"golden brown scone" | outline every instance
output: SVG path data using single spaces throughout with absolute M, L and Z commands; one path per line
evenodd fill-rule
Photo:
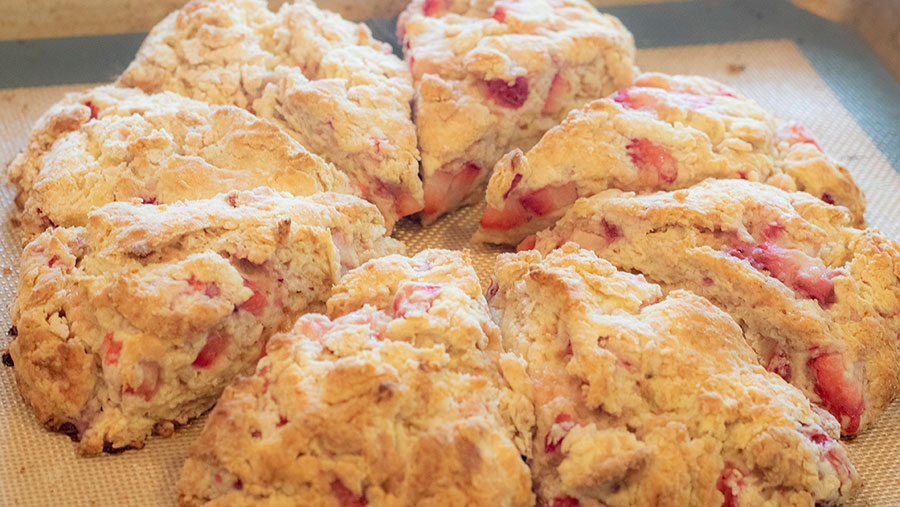
M 112 203 L 91 212 L 87 227 L 50 228 L 25 248 L 21 264 L 21 277 L 12 319 L 19 333 L 9 346 L 19 390 L 30 404 L 38 420 L 52 430 L 66 431 L 78 442 L 81 455 L 141 446 L 151 432 L 169 436 L 175 427 L 209 409 L 227 384 L 238 374 L 251 372 L 270 334 L 287 329 L 302 312 L 320 310 L 341 273 L 372 257 L 396 252 L 402 247 L 384 234 L 383 220 L 375 207 L 350 195 L 323 193 L 310 197 L 295 197 L 260 188 L 253 191 L 224 193 L 214 198 L 159 206 Z
M 827 202 L 848 207 L 857 226 L 864 226 L 865 198 L 846 169 L 826 155 L 804 127 L 778 119 L 736 91 L 716 81 L 701 77 L 649 73 L 638 76 L 633 85 L 570 113 L 561 125 L 551 130 L 527 153 L 514 150 L 497 163 L 487 189 L 488 205 L 475 239 L 492 243 L 516 244 L 529 235 L 555 223 L 579 197 L 588 197 L 610 188 L 641 193 L 689 187 L 707 178 L 730 178 L 764 182 L 786 190 L 803 190 Z
M 543 257 L 536 251 L 500 255 L 488 296 L 492 307 L 498 314 L 505 348 L 522 356 L 528 365 L 525 381 L 512 385 L 535 402 L 534 458 L 530 461 L 539 505 L 556 507 L 591 506 L 803 506 L 843 504 L 860 483 L 838 434 L 838 424 L 830 414 L 816 409 L 797 389 L 760 366 L 733 319 L 704 299 L 680 289 L 664 296 L 660 288 L 640 276 L 624 273 L 590 252 L 570 244 Z
M 26 244 L 49 226 L 84 226 L 90 211 L 110 202 L 136 199 L 153 204 L 166 204 L 185 199 L 202 199 L 233 190 L 249 190 L 263 185 L 300 196 L 323 191 L 350 192 L 348 179 L 332 165 L 307 150 L 277 126 L 234 106 L 213 106 L 168 92 L 148 96 L 139 90 L 103 86 L 86 92 L 70 94 L 47 111 L 36 123 L 26 148 L 8 167 L 9 180 L 17 186 L 16 203 L 22 211 L 23 240 Z
M 405 506 L 533 506 L 530 472 L 521 456 L 530 451 L 530 442 L 523 441 L 533 423 L 533 411 L 525 397 L 512 391 L 499 370 L 499 332 L 477 287 L 477 278 L 464 253 L 428 250 L 411 259 L 393 255 L 348 273 L 329 308 L 333 318 L 312 314 L 302 317 L 290 332 L 272 337 L 255 375 L 237 381 L 225 391 L 192 449 L 177 486 L 181 505 L 291 505 L 356 507 Z M 374 305 L 355 305 L 355 296 L 371 295 Z M 521 371 L 521 361 L 507 359 Z
M 140 88 L 149 93 L 167 90 L 214 104 L 233 104 L 280 125 L 311 151 L 325 158 L 348 175 L 353 185 L 384 214 L 389 231 L 399 217 L 422 210 L 422 188 L 418 173 L 416 137 L 411 117 L 412 85 L 408 69 L 387 44 L 375 40 L 365 25 L 348 22 L 335 13 L 319 10 L 311 0 L 300 0 L 284 3 L 277 13 L 269 10 L 264 0 L 193 0 L 161 21 L 148 36 L 135 59 L 118 80 L 119 85 Z
M 425 194 L 424 222 L 428 223 L 457 207 L 479 201 L 489 174 L 500 157 L 513 148 L 529 149 L 545 131 L 559 123 L 568 111 L 630 84 L 634 74 L 634 38 L 616 18 L 601 14 L 585 0 L 413 0 L 398 20 L 398 36 L 411 69 L 415 88 L 415 117 L 422 157 L 422 176 Z
M 708 298 L 735 318 L 763 363 L 771 371 L 777 372 L 841 421 L 843 434 L 851 435 L 873 425 L 884 408 L 900 391 L 900 246 L 874 229 L 855 229 L 853 217 L 844 208 L 830 205 L 804 192 L 786 192 L 771 186 L 738 180 L 709 180 L 688 189 L 647 195 L 610 191 L 578 201 L 554 229 L 537 234 L 536 249 L 544 252 L 571 240 L 607 259 L 621 269 L 640 273 L 667 289 L 687 289 Z

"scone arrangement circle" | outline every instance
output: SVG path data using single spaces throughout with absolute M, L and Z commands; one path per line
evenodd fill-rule
M 403 61 L 365 27 L 297 0 L 272 13 L 262 0 L 194 0 L 159 23 L 116 84 L 68 95 L 43 115 L 7 172 L 16 189 L 24 249 L 9 352 L 19 389 L 42 425 L 70 435 L 83 456 L 143 447 L 151 434 L 166 436 L 213 408 L 184 465 L 176 490 L 181 505 L 445 506 L 834 505 L 848 501 L 863 484 L 840 438 L 869 430 L 900 389 L 900 245 L 865 224 L 865 198 L 846 169 L 827 155 L 804 127 L 776 116 L 730 87 L 704 77 L 642 73 L 634 66 L 634 40 L 623 24 L 581 0 L 413 0 L 397 21 Z M 425 226 L 484 195 L 486 206 L 473 242 L 518 245 L 519 252 L 498 255 L 490 279 L 479 280 L 468 252 L 429 249 L 410 257 L 390 235 L 397 220 L 412 214 Z

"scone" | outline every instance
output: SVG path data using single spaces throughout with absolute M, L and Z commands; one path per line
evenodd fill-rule
M 900 247 L 876 230 L 853 228 L 853 218 L 846 209 L 826 203 L 803 192 L 786 192 L 768 185 L 738 180 L 710 180 L 685 190 L 639 196 L 612 190 L 578 201 L 554 229 L 537 234 L 536 248 L 544 253 L 570 240 L 591 249 L 623 270 L 641 273 L 666 289 L 687 289 L 706 297 L 735 318 L 765 367 L 788 380 L 841 421 L 843 434 L 851 435 L 871 426 L 900 389 Z
M 318 9 L 311 0 L 301 0 L 285 3 L 277 13 L 270 12 L 264 0 L 194 0 L 159 23 L 146 38 L 134 61 L 117 81 L 120 85 L 140 88 L 149 93 L 167 90 L 215 104 L 232 104 L 279 124 L 311 151 L 325 158 L 350 177 L 351 182 L 384 214 L 389 230 L 399 217 L 422 210 L 422 188 L 418 173 L 418 154 L 411 112 L 412 86 L 408 69 L 391 51 L 390 45 L 375 40 L 366 26 L 345 21 L 339 15 Z
M 707 78 L 649 73 L 638 77 L 633 86 L 572 112 L 560 126 L 548 132 L 527 154 L 517 150 L 507 154 L 495 167 L 486 195 L 488 205 L 475 238 L 484 242 L 514 244 L 557 221 L 578 197 L 591 196 L 609 188 L 642 193 L 688 187 L 707 178 L 729 178 L 763 182 L 788 190 L 803 190 L 829 203 L 848 207 L 856 225 L 864 225 L 864 197 L 847 170 L 826 156 L 804 127 L 779 120 L 727 86 Z
M 762 368 L 733 320 L 705 299 L 680 289 L 664 296 L 660 288 L 640 276 L 619 272 L 609 263 L 570 244 L 544 257 L 533 251 L 499 256 L 488 298 L 499 319 L 505 348 L 522 355 L 528 364 L 526 381 L 518 386 L 536 406 L 534 456 L 530 463 L 539 505 L 557 507 L 672 505 L 677 506 L 803 506 L 840 504 L 850 498 L 860 481 L 838 436 L 838 423 L 826 412 L 817 410 L 797 389 Z
M 9 180 L 18 188 L 16 203 L 22 211 L 22 233 L 25 244 L 49 226 L 84 226 L 90 211 L 109 202 L 138 200 L 153 204 L 166 204 L 185 199 L 202 199 L 233 190 L 249 190 L 263 185 L 298 195 L 307 195 L 322 191 L 351 192 L 346 176 L 321 158 L 311 153 L 278 127 L 234 106 L 213 106 L 168 92 L 148 96 L 139 90 L 104 86 L 82 93 L 70 94 L 47 111 L 37 122 L 25 150 L 8 167 Z
M 415 118 L 422 158 L 421 171 L 425 193 L 424 223 L 428 223 L 462 205 L 480 200 L 490 171 L 503 154 L 514 148 L 529 149 L 547 130 L 560 122 L 569 110 L 631 84 L 634 74 L 634 39 L 617 18 L 601 14 L 585 0 L 474 0 L 413 0 L 398 20 L 398 34 L 415 83 Z
M 321 193 L 311 197 L 296 197 L 263 189 L 222 194 L 213 198 L 159 206 L 112 203 L 91 212 L 86 227 L 50 228 L 25 248 L 21 264 L 21 277 L 12 319 L 19 333 L 9 347 L 19 388 L 40 422 L 51 429 L 66 432 L 79 441 L 78 452 L 88 455 L 130 447 L 140 448 L 150 433 L 171 434 L 175 426 L 209 409 L 229 382 L 239 374 L 251 373 L 269 336 L 289 328 L 300 314 L 321 309 L 341 273 L 373 257 L 397 252 L 401 245 L 384 235 L 383 219 L 373 205 L 346 194 Z
M 305 315 L 290 332 L 272 337 L 254 376 L 239 379 L 225 391 L 192 449 L 178 482 L 179 503 L 187 506 L 205 504 L 227 505 L 382 506 L 534 506 L 530 472 L 521 455 L 534 413 L 524 396 L 512 392 L 498 368 L 499 336 L 466 255 L 459 252 L 426 251 L 411 259 L 393 256 L 363 266 L 347 275 L 328 304 L 331 316 Z M 356 305 L 356 295 L 371 294 L 373 305 Z M 524 432 L 518 433 L 516 417 L 520 417 Z

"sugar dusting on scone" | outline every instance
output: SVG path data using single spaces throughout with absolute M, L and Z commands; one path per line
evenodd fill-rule
M 686 291 L 673 291 L 665 297 L 660 288 L 641 277 L 618 271 L 609 263 L 570 244 L 543 257 L 536 251 L 500 255 L 488 296 L 492 308 L 498 313 L 505 348 L 522 356 L 528 364 L 527 381 L 520 386 L 537 407 L 533 458 L 530 462 L 539 505 L 554 507 L 664 505 L 830 505 L 845 502 L 859 485 L 859 479 L 838 436 L 838 425 L 832 416 L 813 407 L 797 389 L 760 366 L 734 321 L 706 300 Z
M 48 229 L 25 248 L 21 264 L 21 279 L 12 317 L 18 333 L 9 346 L 18 386 L 39 421 L 51 429 L 63 431 L 79 441 L 78 452 L 88 455 L 130 447 L 140 448 L 151 432 L 170 436 L 175 427 L 211 408 L 226 385 L 239 374 L 251 373 L 270 335 L 289 328 L 303 312 L 321 310 L 340 274 L 371 258 L 398 252 L 403 247 L 384 235 L 383 219 L 374 206 L 351 195 L 323 193 L 310 197 L 297 197 L 263 188 L 222 194 L 211 199 L 156 206 L 113 202 L 90 213 L 88 226 Z
M 547 130 L 560 122 L 568 111 L 631 84 L 634 74 L 634 39 L 617 18 L 601 14 L 584 0 L 477 0 L 413 0 L 398 20 L 398 34 L 415 83 L 415 117 L 422 157 L 421 171 L 425 192 L 424 223 L 428 223 L 457 207 L 480 200 L 489 174 L 500 157 L 513 148 L 529 149 Z
M 801 389 L 812 401 L 829 410 L 841 423 L 844 434 L 851 435 L 869 428 L 900 390 L 900 246 L 876 230 L 854 228 L 854 217 L 843 207 L 833 206 L 804 192 L 786 192 L 768 185 L 737 180 L 710 180 L 689 189 L 646 195 L 610 191 L 578 201 L 554 229 L 537 234 L 536 248 L 544 253 L 570 240 L 591 249 L 623 270 L 641 273 L 668 289 L 687 289 L 705 297 L 735 317 L 765 366 Z
M 147 95 L 138 90 L 103 86 L 85 92 L 70 94 L 49 109 L 36 123 L 26 148 L 8 167 L 9 180 L 18 188 L 16 203 L 21 210 L 23 239 L 26 243 L 51 226 L 84 226 L 90 211 L 110 202 L 135 200 L 151 204 L 166 204 L 181 200 L 210 198 L 220 193 L 266 186 L 296 195 L 307 195 L 322 191 L 351 192 L 347 177 L 320 157 L 311 153 L 277 126 L 234 106 L 214 106 L 169 92 Z
M 412 86 L 408 69 L 386 43 L 375 40 L 365 25 L 348 22 L 335 13 L 318 9 L 310 0 L 286 2 L 277 13 L 270 12 L 264 0 L 193 0 L 180 10 L 173 12 L 151 31 L 134 61 L 118 80 L 119 85 L 140 88 L 149 93 L 167 90 L 215 104 L 232 104 L 279 124 L 311 151 L 323 157 L 347 174 L 358 190 L 384 214 L 389 230 L 398 218 L 422 210 L 423 202 L 415 130 L 411 118 Z
M 578 198 L 594 195 L 609 188 L 643 193 L 689 187 L 707 178 L 728 178 L 764 182 L 783 189 L 805 191 L 829 203 L 848 207 L 857 225 L 864 225 L 865 198 L 846 169 L 827 156 L 805 128 L 795 123 L 781 121 L 732 89 L 711 79 L 694 76 L 671 76 L 651 72 L 638 77 L 633 85 L 572 112 L 560 126 L 551 130 L 529 152 L 511 151 L 496 165 L 485 196 L 488 204 L 475 239 L 486 242 L 516 244 L 529 235 L 555 223 Z
M 190 452 L 178 485 L 179 502 L 187 507 L 212 502 L 234 505 L 264 503 L 284 505 L 351 506 L 452 505 L 494 507 L 534 506 L 530 471 L 522 458 L 531 442 L 523 440 L 533 422 L 531 408 L 525 397 L 512 391 L 500 371 L 499 335 L 466 254 L 432 249 L 411 258 L 392 256 L 366 264 L 343 279 L 328 304 L 330 317 L 312 314 L 302 317 L 290 332 L 272 337 L 254 375 L 240 379 L 226 389 Z M 511 360 L 517 371 L 522 371 L 521 361 Z

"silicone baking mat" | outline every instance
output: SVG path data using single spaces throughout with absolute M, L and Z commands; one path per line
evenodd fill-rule
M 703 74 L 730 84 L 783 117 L 794 118 L 811 129 L 827 152 L 844 162 L 867 195 L 869 223 L 900 240 L 900 173 L 900 111 L 900 86 L 881 68 L 849 28 L 825 22 L 776 0 L 747 3 L 712 1 L 680 2 L 610 9 L 634 32 L 639 46 L 638 64 L 643 70 Z M 11 368 L 0 368 L 0 505 L 101 505 L 174 505 L 174 486 L 189 446 L 202 427 L 203 418 L 179 430 L 172 439 L 152 438 L 143 450 L 90 458 L 76 457 L 73 444 L 65 436 L 46 432 L 39 426 L 17 392 Z M 0 44 L 0 113 L 0 164 L 5 165 L 24 146 L 31 123 L 66 92 L 82 90 L 110 79 L 128 63 L 141 39 L 139 34 Z M 900 506 L 900 403 L 898 399 L 884 414 L 875 428 L 847 443 L 865 484 L 853 505 Z M 394 236 L 405 242 L 410 253 L 429 247 L 470 248 L 479 274 L 487 281 L 495 254 L 504 250 L 469 243 L 482 209 L 472 206 L 443 219 L 425 230 L 412 221 L 401 221 Z M 4 218 L 0 233 L 0 301 L 7 309 L 15 297 L 20 249 L 12 218 L 14 191 L 8 186 L 0 187 L 0 211 Z M 391 22 L 371 25 L 382 40 L 392 36 Z M 9 327 L 9 312 L 0 310 L 0 330 Z

